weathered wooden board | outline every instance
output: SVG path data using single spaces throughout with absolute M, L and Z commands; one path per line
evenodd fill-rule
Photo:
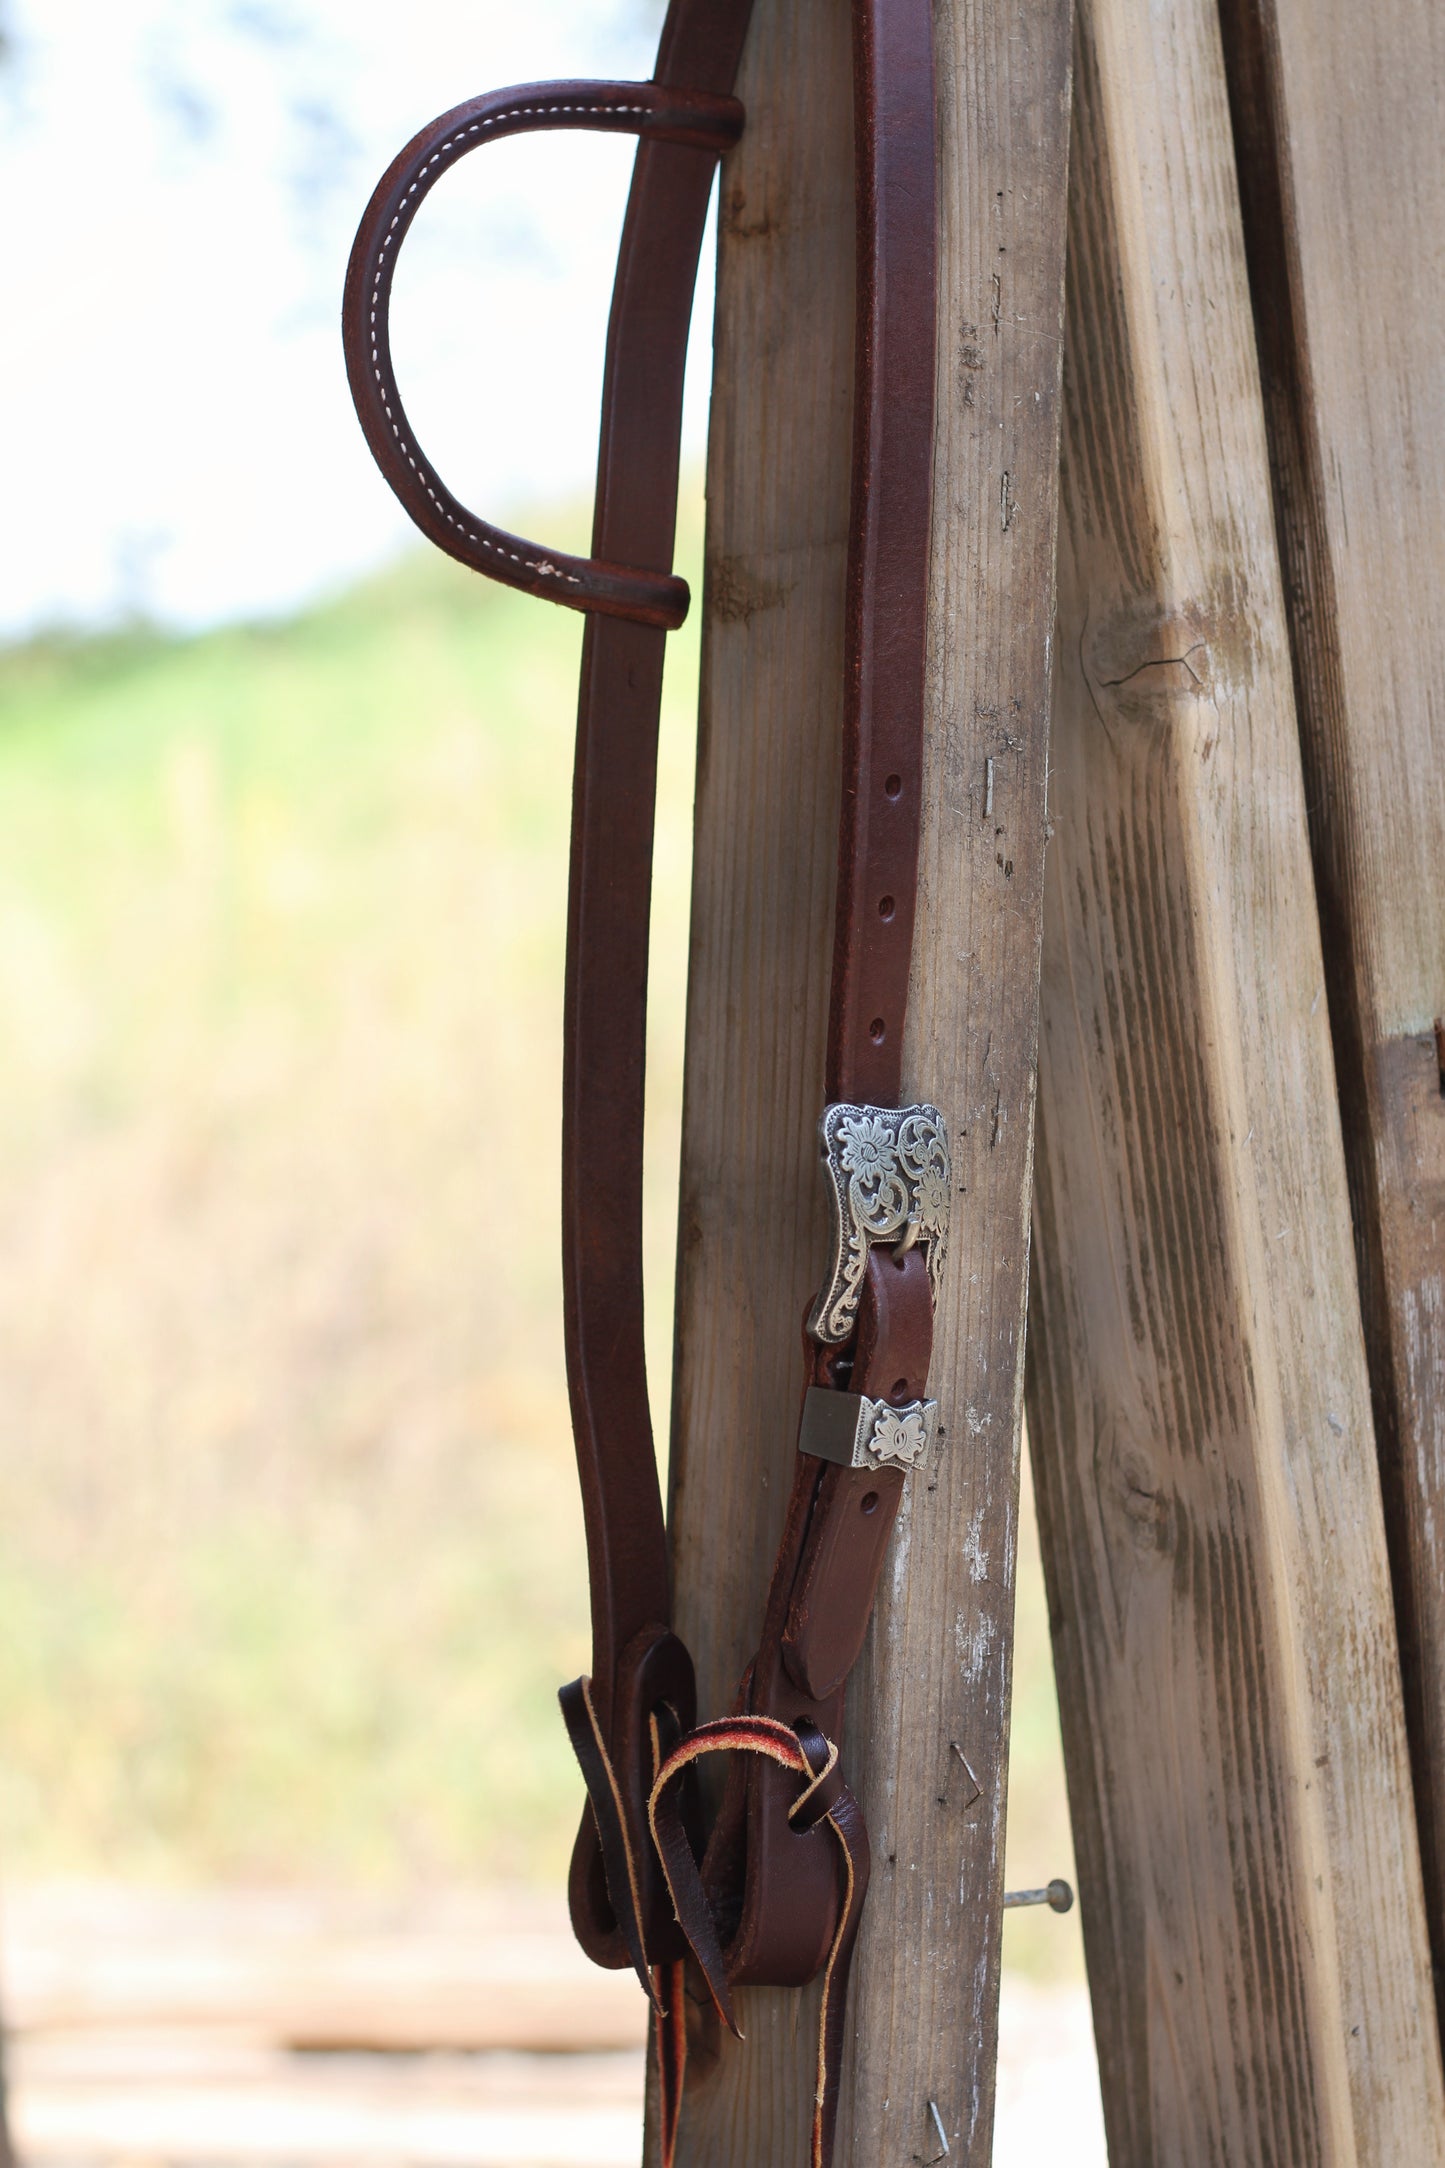
M 1292 637 L 1332 1023 L 1348 1157 L 1437 1979 L 1445 1962 L 1445 1097 L 1435 1023 L 1445 1008 L 1445 138 L 1445 13 L 1436 0 L 1379 0 L 1363 11 L 1336 0 L 1225 0 L 1223 15 Z
M 573 1941 L 561 1892 L 343 1893 L 335 1890 L 151 1889 L 90 1884 L 7 1885 L 0 1947 L 8 2017 L 7 2066 L 17 2147 L 32 2168 L 384 2168 L 636 2168 L 642 2137 L 646 2018 L 634 1981 L 592 1968 Z M 1066 2158 L 1069 2168 L 1104 2168 L 1087 1995 L 1073 1987 L 1048 1989 L 1014 1976 L 1003 1984 L 998 2121 L 1001 2159 Z M 347 2053 L 295 2053 L 298 2043 L 329 2041 Z M 520 1990 L 510 2017 L 500 1993 L 509 1978 Z
M 1069 248 L 1059 635 L 1046 895 L 1030 1415 L 1105 2105 L 1114 2168 L 1441 2162 L 1445 2131 L 1392 1611 L 1312 887 L 1290 670 L 1217 17 L 1211 0 L 1080 0 Z
M 933 1375 L 947 1434 L 940 1473 L 905 1504 L 871 1642 L 852 1694 L 847 1760 L 873 1830 L 874 1879 L 853 1990 L 854 2069 L 840 2132 L 839 2162 L 909 2161 L 939 2152 L 933 2102 L 956 2160 L 986 2161 L 992 2121 L 1024 1287 L 1027 1253 L 1054 539 L 1069 51 L 1067 0 L 940 0 L 941 236 L 939 415 L 924 843 L 904 1091 L 938 1101 L 950 1118 L 960 1194 Z M 704 1708 L 725 1708 L 753 1644 L 795 1449 L 802 1315 L 824 1257 L 826 1222 L 816 1160 L 835 867 L 851 381 L 853 220 L 848 9 L 759 0 L 742 86 L 749 130 L 723 172 L 683 1173 L 672 1501 L 679 1626 L 698 1658 Z M 746 2044 L 690 2085 L 678 2158 L 690 2167 L 805 2161 L 814 2057 L 812 1996 L 759 1990 L 747 1995 Z
M 331 1891 L 173 1890 L 84 1885 L 7 1888 L 1 1949 L 8 2031 L 13 2038 L 202 2033 L 277 2050 L 583 2054 L 642 2048 L 646 2009 L 625 1976 L 592 1967 L 573 1940 L 561 1892 L 458 1892 L 397 1898 Z

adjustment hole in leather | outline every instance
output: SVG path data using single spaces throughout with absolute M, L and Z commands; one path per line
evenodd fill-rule
M 892 895 L 884 895 L 878 902 L 878 916 L 884 921 L 891 921 L 895 914 L 896 904 Z
M 902 780 L 900 775 L 896 773 L 891 773 L 885 778 L 884 787 L 885 795 L 891 800 L 896 800 L 900 797 L 902 790 Z
M 886 1036 L 886 1029 L 885 1020 L 880 1017 L 872 1020 L 869 1027 L 869 1037 L 874 1045 L 882 1045 Z
M 877 1510 L 879 1503 L 879 1494 L 875 1491 L 866 1492 L 860 1502 L 860 1512 L 865 1516 L 870 1516 Z
M 908 1388 L 908 1382 L 906 1378 L 901 1378 L 894 1382 L 889 1398 L 895 1402 L 901 1401 L 909 1397 Z

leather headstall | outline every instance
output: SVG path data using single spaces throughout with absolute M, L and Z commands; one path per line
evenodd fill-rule
M 647 962 L 658 730 L 665 638 L 687 613 L 688 587 L 672 573 L 684 360 L 703 226 L 716 166 L 745 125 L 733 91 L 751 0 L 672 0 L 651 82 L 556 82 L 503 90 L 457 106 L 417 134 L 383 175 L 362 218 L 347 272 L 343 326 L 351 390 L 372 453 L 410 516 L 437 545 L 480 573 L 585 612 L 575 771 L 567 948 L 562 1143 L 564 1300 L 568 1378 L 589 1552 L 593 1671 L 560 1696 L 588 1791 L 568 1888 L 577 1938 L 599 1965 L 635 1967 L 656 2013 L 662 2160 L 672 2162 L 692 1997 L 734 2028 L 733 1988 L 824 1979 L 812 2163 L 831 2159 L 849 1963 L 869 1877 L 866 1827 L 839 1770 L 844 1691 L 864 1638 L 907 1472 L 927 1462 L 936 1422 L 926 1387 L 950 1196 L 948 1137 L 934 1106 L 898 1104 L 918 869 L 935 353 L 935 147 L 931 0 L 854 0 L 857 320 L 836 927 L 820 1147 L 834 1236 L 810 1322 L 799 1453 L 756 1652 L 732 1712 L 699 1725 L 691 1657 L 671 1629 L 670 1572 L 642 1350 L 642 1159 Z M 441 174 L 470 150 L 508 134 L 561 127 L 639 137 L 610 315 L 591 558 L 577 559 L 489 525 L 452 496 L 416 441 L 391 368 L 388 313 L 397 255 L 419 205 Z M 718 1752 L 732 1755 L 714 1826 L 702 1829 L 697 1763 Z

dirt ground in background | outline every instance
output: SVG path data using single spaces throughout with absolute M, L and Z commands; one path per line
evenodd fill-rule
M 644 2059 L 642 2002 L 631 1980 L 591 1968 L 574 1945 L 557 1895 L 437 1893 L 423 1903 L 264 1892 L 162 1897 L 125 1889 L 75 1887 L 12 1891 L 4 1941 L 4 1989 L 12 2025 L 12 2119 L 28 2168 L 460 2168 L 632 2168 L 640 2156 Z M 995 2168 L 1105 2168 L 1102 2124 L 1086 1997 L 1078 1986 L 1046 1987 L 1010 1971 L 1004 1980 Z

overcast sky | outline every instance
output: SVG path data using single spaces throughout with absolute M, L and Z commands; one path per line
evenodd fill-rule
M 0 171 L 12 213 L 6 263 L 8 337 L 0 349 L 0 379 L 10 424 L 0 436 L 0 637 L 58 621 L 91 623 L 138 611 L 184 626 L 286 608 L 381 562 L 414 536 L 365 454 L 346 388 L 337 321 L 350 235 L 374 181 L 401 143 L 433 114 L 487 88 L 563 75 L 646 76 L 663 6 L 649 0 L 335 0 L 10 0 L 10 53 L 0 77 Z M 491 146 L 446 176 L 423 210 L 400 262 L 392 320 L 398 375 L 419 436 L 458 494 L 491 517 L 590 486 L 607 301 L 633 147 L 620 140 L 559 134 Z M 711 305 L 703 276 L 690 373 L 689 446 L 701 450 Z

